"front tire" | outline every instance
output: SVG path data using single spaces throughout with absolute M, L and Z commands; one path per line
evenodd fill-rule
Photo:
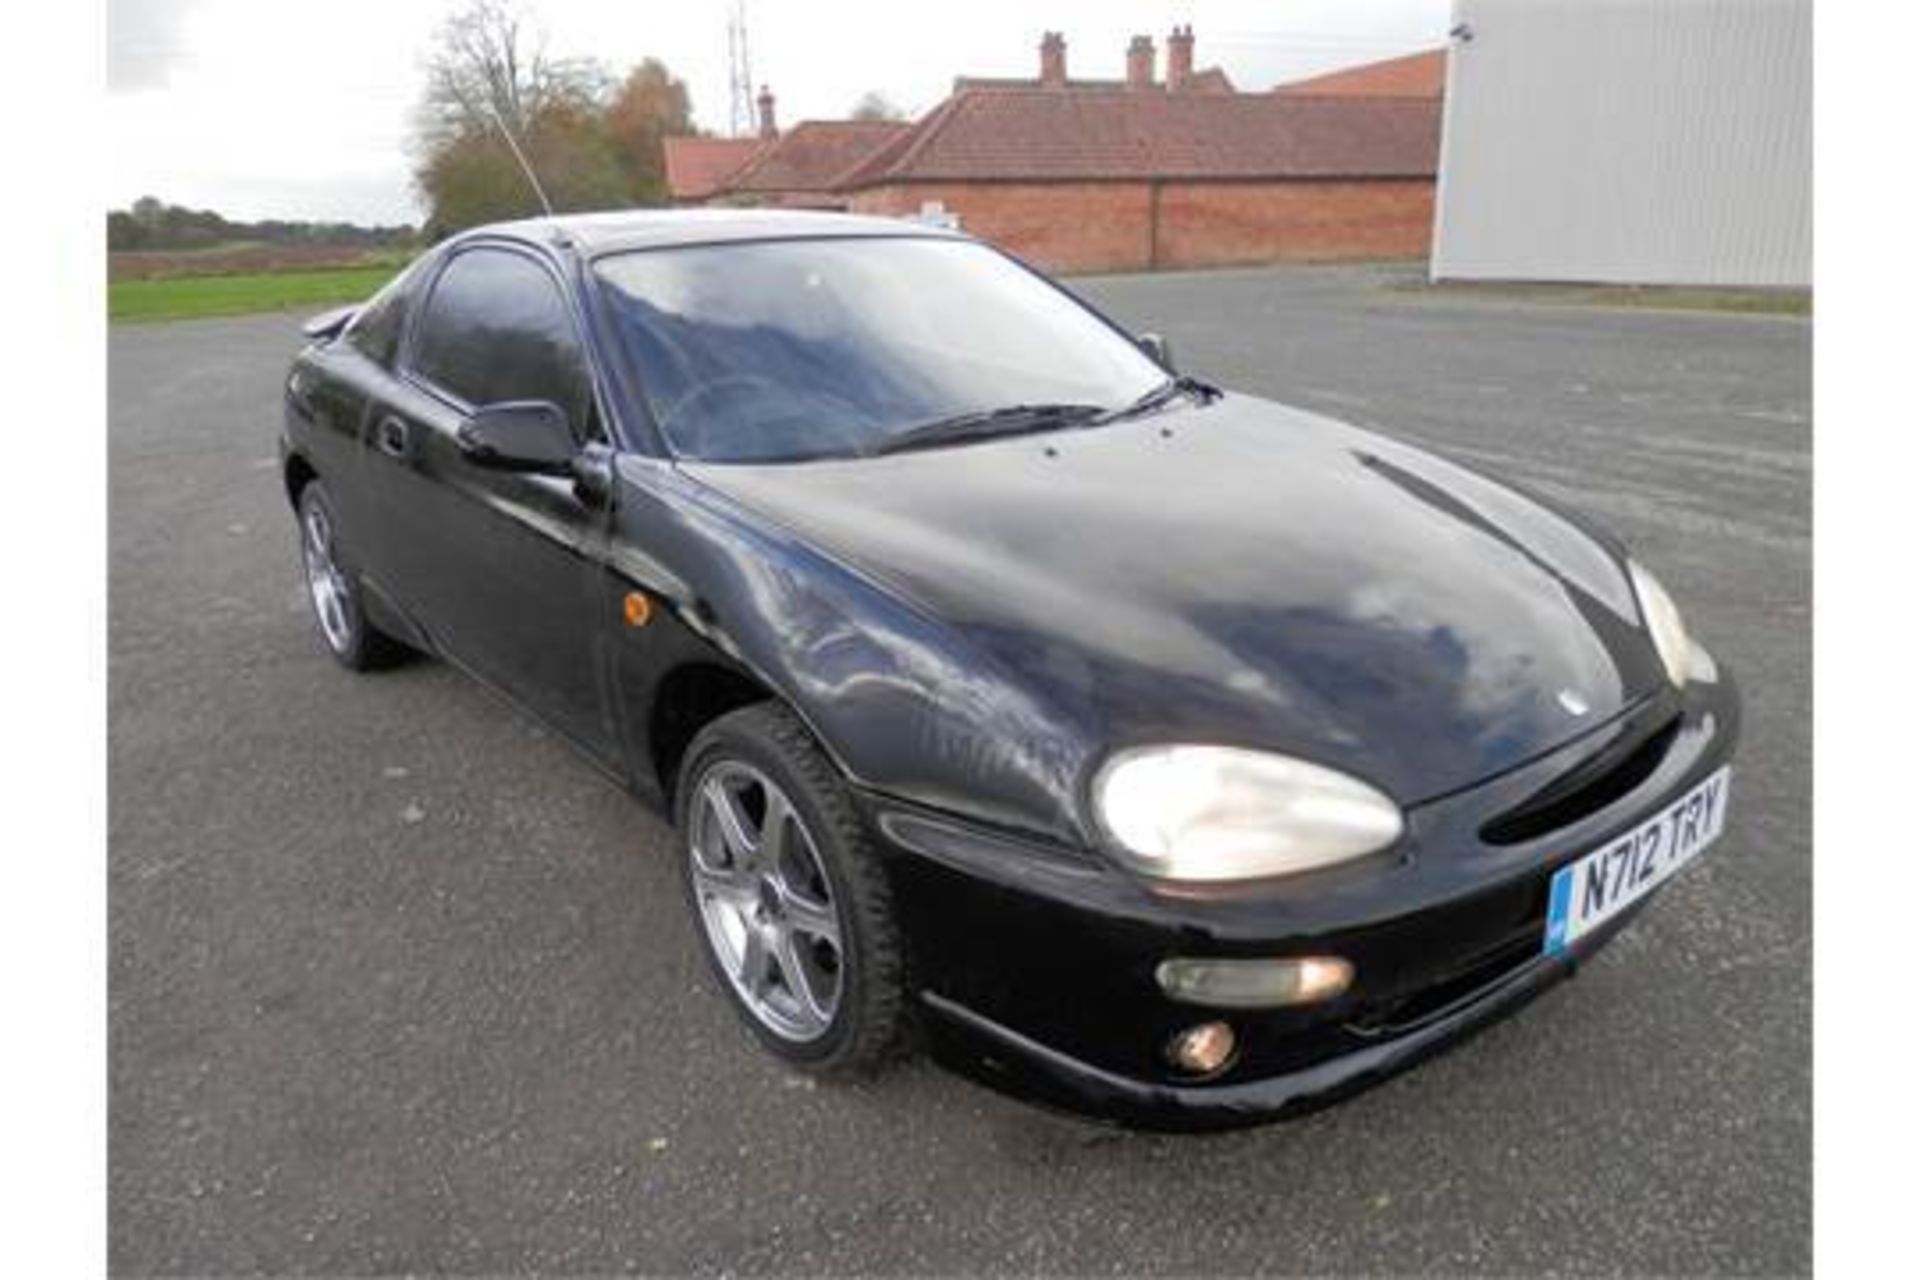
M 690 744 L 676 790 L 676 817 L 683 849 L 683 879 L 703 949 L 735 1008 L 763 1045 L 788 1063 L 820 1075 L 849 1075 L 869 1071 L 896 1054 L 906 1035 L 904 953 L 883 869 L 843 782 L 796 716 L 771 703 L 746 707 L 713 721 Z
M 407 647 L 368 622 L 358 577 L 341 559 L 336 512 L 321 482 L 315 478 L 302 487 L 297 503 L 303 564 L 317 628 L 330 654 L 347 669 L 359 672 L 390 666 L 404 659 Z

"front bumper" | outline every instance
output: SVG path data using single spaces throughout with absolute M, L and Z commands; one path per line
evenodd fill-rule
M 1381 1081 L 1513 1011 L 1570 973 L 1644 905 L 1644 900 L 1618 920 L 1562 955 L 1529 960 L 1414 1028 L 1311 1065 L 1261 1078 L 1209 1084 L 1186 1084 L 1126 1077 L 1076 1059 L 929 991 L 921 999 L 930 1013 L 929 1036 L 935 1055 L 951 1067 L 1007 1093 L 1049 1106 L 1146 1129 L 1187 1131 L 1230 1128 L 1286 1118 L 1328 1105 Z
M 1180 899 L 1156 892 L 1103 861 L 1039 847 L 871 797 L 868 813 L 887 853 L 896 902 L 913 955 L 931 1050 L 945 1065 L 1028 1100 L 1141 1127 L 1187 1129 L 1231 1127 L 1295 1114 L 1363 1089 L 1513 1010 L 1569 972 L 1619 930 L 1624 916 L 1562 956 L 1543 955 L 1548 881 L 1560 866 L 1601 845 L 1728 762 L 1738 735 L 1738 694 L 1725 673 L 1716 673 L 1498 778 L 1411 809 L 1405 846 L 1375 859 L 1269 886 Z M 1167 999 L 1152 974 L 1167 956 L 1344 955 L 1357 969 L 1353 988 L 1326 1004 L 1296 1009 L 1212 1010 Z M 1578 773 L 1635 730 L 1634 718 L 1661 717 L 1663 733 L 1635 753 L 1642 773 L 1563 822 L 1493 844 L 1482 834 L 1492 817 Z M 1224 1072 L 1203 1081 L 1184 1077 L 1163 1059 L 1163 1046 L 1179 1029 L 1217 1017 L 1233 1024 L 1239 1047 Z

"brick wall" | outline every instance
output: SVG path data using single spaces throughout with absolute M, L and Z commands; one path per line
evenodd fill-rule
M 964 229 L 1048 270 L 1064 272 L 1122 271 L 1275 262 L 1426 256 L 1430 247 L 1434 191 L 1432 180 L 1167 183 L 1157 191 L 1148 183 L 906 183 L 853 193 L 852 211 L 894 215 L 912 214 L 934 199 L 959 216 Z
M 1433 181 L 1380 181 L 1169 184 L 1161 192 L 1158 259 L 1161 266 L 1199 266 L 1282 261 L 1426 257 L 1430 249 L 1434 204 Z
M 1140 183 L 910 183 L 853 192 L 851 211 L 896 216 L 917 213 L 927 201 L 940 201 L 961 219 L 962 228 L 1039 266 L 1062 272 L 1137 270 L 1145 264 L 1149 240 L 1150 188 Z

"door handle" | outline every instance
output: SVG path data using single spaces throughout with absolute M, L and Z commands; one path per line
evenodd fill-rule
M 397 417 L 389 415 L 381 419 L 376 430 L 376 444 L 381 451 L 397 459 L 404 459 L 408 457 L 408 430 L 406 424 Z

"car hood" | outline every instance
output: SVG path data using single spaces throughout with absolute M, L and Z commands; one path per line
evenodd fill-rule
M 1345 769 L 1411 805 L 1517 765 L 1598 725 L 1664 679 L 1617 554 L 1567 516 L 1432 455 L 1320 416 L 1233 394 L 1209 405 L 1176 408 L 1129 422 L 872 458 L 775 465 L 690 464 L 688 473 L 875 581 L 990 654 L 1001 672 L 1084 728 L 1089 741 L 1107 749 L 1149 742 L 1200 741 L 1272 749 Z

